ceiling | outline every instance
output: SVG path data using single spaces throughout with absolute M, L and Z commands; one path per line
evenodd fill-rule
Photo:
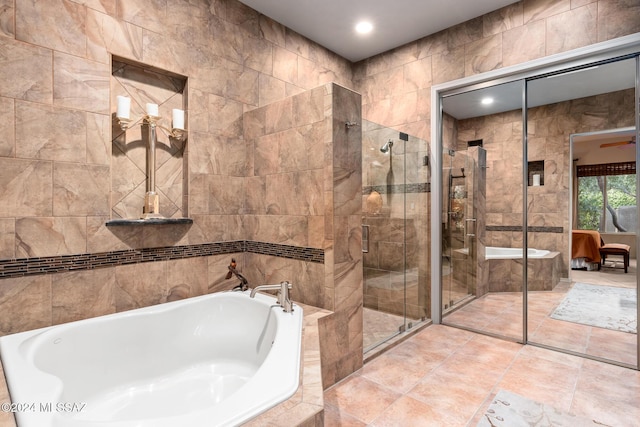
M 527 102 L 528 107 L 533 107 L 612 92 L 635 87 L 635 59 L 629 59 L 625 60 L 569 72 L 529 81 L 527 88 L 528 97 Z M 444 98 L 443 103 L 443 110 L 457 119 L 464 119 L 522 109 L 522 81 L 515 81 L 508 83 L 497 85 Z M 489 96 L 495 101 L 490 105 L 483 105 L 480 100 Z
M 595 163 L 596 161 L 588 162 L 589 156 L 595 156 L 598 162 L 605 160 L 608 162 L 635 161 L 635 131 L 632 127 L 624 129 L 618 129 L 574 135 L 573 142 L 573 157 L 579 163 Z M 615 146 L 603 147 L 602 144 L 613 143 L 619 143 L 621 142 L 627 142 L 627 144 Z
M 356 62 L 405 44 L 516 2 L 512 0 L 436 0 L 239 0 L 244 4 L 265 15 L 347 59 Z M 369 20 L 374 27 L 372 32 L 365 36 L 357 34 L 353 28 L 359 20 Z

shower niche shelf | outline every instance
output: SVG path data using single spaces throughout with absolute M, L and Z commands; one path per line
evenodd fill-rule
M 529 161 L 528 164 L 528 186 L 544 186 L 544 161 Z

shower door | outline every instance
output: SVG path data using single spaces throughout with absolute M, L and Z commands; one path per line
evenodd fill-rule
M 363 237 L 364 317 L 363 332 L 363 345 L 365 353 L 412 327 L 427 317 L 429 286 L 426 265 L 428 258 L 419 245 L 427 246 L 426 241 L 418 238 L 421 228 L 426 228 L 426 212 L 428 208 L 428 170 L 425 158 L 428 149 L 426 141 L 368 121 L 363 121 L 363 215 L 362 219 Z
M 364 305 L 363 346 L 365 352 L 403 330 L 405 323 L 405 279 L 404 275 L 405 263 L 405 194 L 400 190 L 405 183 L 404 152 L 403 142 L 398 139 L 398 132 L 392 129 L 363 121 L 363 181 L 364 197 L 362 222 L 363 226 L 363 247 Z
M 485 149 L 476 146 L 461 151 L 447 150 L 443 157 L 443 187 L 442 194 L 445 199 L 443 205 L 446 211 L 443 217 L 447 220 L 443 223 L 442 300 L 442 311 L 449 311 L 473 298 L 477 294 L 479 267 L 483 259 L 484 243 L 482 238 L 484 218 L 479 214 L 478 209 L 485 194 L 481 178 L 484 170 L 479 167 L 486 159 Z

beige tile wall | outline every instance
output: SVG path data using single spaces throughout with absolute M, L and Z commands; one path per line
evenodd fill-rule
M 0 334 L 7 334 L 146 306 L 203 294 L 233 287 L 237 283 L 224 277 L 230 256 L 226 255 L 213 256 L 127 265 L 110 268 L 2 279 L 0 290 L 0 304 L 3 310 L 0 320 Z
M 117 208 L 115 215 L 130 216 L 134 208 L 118 199 L 119 192 L 133 169 L 113 165 L 111 140 L 114 88 L 110 88 L 111 54 L 188 77 L 189 175 L 189 197 L 185 202 L 196 223 L 174 243 L 198 243 L 244 235 L 236 216 L 243 214 L 247 154 L 242 135 L 242 113 L 333 80 L 351 87 L 351 64 L 234 0 L 156 2 L 145 0 L 119 1 L 84 1 L 52 0 L 41 4 L 19 1 L 3 1 L 0 18 L 1 55 L 0 66 L 3 140 L 0 144 L 0 219 L 2 223 L 2 256 L 6 258 L 63 254 L 146 246 L 158 238 L 128 239 L 131 234 L 149 234 L 138 230 L 125 232 L 125 239 L 100 225 L 110 218 L 110 202 Z M 225 236 L 210 229 L 213 223 L 224 222 Z M 62 228 L 74 231 L 61 238 Z M 111 188 L 115 190 L 114 201 L 109 200 Z M 182 200 L 169 200 L 180 207 Z
M 319 248 L 325 251 L 325 265 L 254 254 L 245 257 L 257 283 L 272 283 L 287 280 L 293 283 L 292 296 L 294 300 L 331 310 L 336 313 L 321 322 L 323 379 L 325 388 L 362 366 L 362 302 L 361 203 L 362 185 L 361 162 L 361 98 L 359 94 L 334 84 L 328 84 L 245 113 L 244 135 L 249 156 L 246 205 L 247 213 L 242 220 L 249 240 Z M 354 122 L 359 124 L 350 128 L 345 125 Z

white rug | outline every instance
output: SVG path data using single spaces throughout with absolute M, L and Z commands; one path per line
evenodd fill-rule
M 579 283 L 575 284 L 552 314 L 551 317 L 555 319 L 631 333 L 637 333 L 637 305 L 636 290 L 634 289 Z
M 580 427 L 606 426 L 606 424 L 560 411 L 554 407 L 534 401 L 524 397 L 508 391 L 500 390 L 495 397 L 480 421 L 478 422 L 477 427 Z

